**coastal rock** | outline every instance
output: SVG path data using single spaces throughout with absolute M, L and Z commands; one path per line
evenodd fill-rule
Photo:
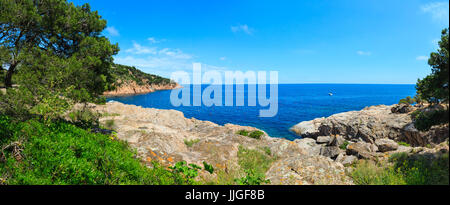
M 378 151 L 378 148 L 374 145 L 369 143 L 361 142 L 355 142 L 357 143 L 353 143 L 347 146 L 347 150 L 346 151 L 347 155 L 354 155 L 359 158 L 362 159 L 370 159 L 375 156 L 377 156 L 378 155 L 374 152 Z
M 340 163 L 335 162 L 329 158 L 322 156 L 313 156 L 297 155 L 293 154 L 283 160 L 276 161 L 266 173 L 267 179 L 269 179 L 272 184 L 279 185 L 283 184 L 286 185 L 313 185 L 311 184 L 320 185 L 349 185 L 353 184 L 351 178 L 346 175 L 344 166 Z
M 352 164 L 359 159 L 355 156 L 351 155 L 346 155 L 342 153 L 340 154 L 339 154 L 335 161 L 340 163 L 344 165 L 348 165 Z
M 292 131 L 300 136 L 307 138 L 317 138 L 319 135 L 318 129 L 321 124 L 325 119 L 326 118 L 319 118 L 309 121 L 305 121 L 298 124 L 297 124 L 290 129 Z
M 341 150 L 336 146 L 324 146 L 326 147 L 322 147 L 320 153 L 321 155 L 332 158 L 333 159 L 338 156 L 341 152 Z
M 228 174 L 233 178 L 246 176 L 239 164 L 239 158 L 238 154 L 240 147 L 260 151 L 264 154 L 274 156 L 275 161 L 271 164 L 266 173 L 266 178 L 271 180 L 271 184 L 352 184 L 352 180 L 345 174 L 345 169 L 342 164 L 320 155 L 321 146 L 313 139 L 308 138 L 298 139 L 294 141 L 278 138 L 273 138 L 264 133 L 260 140 L 236 134 L 240 130 L 254 131 L 258 129 L 251 127 L 228 124 L 222 126 L 211 122 L 185 118 L 182 112 L 171 110 L 163 110 L 123 104 L 118 102 L 109 102 L 104 105 L 95 105 L 91 108 L 103 115 L 99 123 L 114 122 L 114 129 L 117 133 L 117 139 L 126 141 L 137 152 L 137 156 L 146 166 L 153 166 L 152 162 L 156 161 L 165 167 L 170 166 L 179 161 L 184 161 L 202 166 L 203 161 L 209 163 L 217 170 L 222 170 L 224 174 Z M 211 181 L 216 181 L 217 173 L 211 174 L 201 171 L 199 177 Z
M 388 139 L 376 139 L 375 141 L 375 145 L 378 147 L 379 151 L 384 152 L 392 151 L 398 149 L 398 145 L 395 141 Z
M 345 139 L 341 136 L 338 135 L 336 136 L 331 137 L 331 139 L 329 145 L 330 146 L 338 146 L 338 147 L 342 145 L 345 141 Z
M 312 138 L 316 139 L 319 136 L 328 136 L 341 135 L 345 140 L 352 141 L 357 141 L 361 138 L 364 142 L 375 143 L 376 139 L 381 139 L 385 138 L 397 141 L 402 141 L 415 146 L 426 146 L 429 144 L 438 144 L 448 139 L 449 133 L 448 134 L 449 127 L 448 123 L 443 125 L 433 126 L 430 130 L 425 132 L 417 130 L 414 125 L 410 112 L 418 108 L 404 105 L 393 105 L 391 106 L 381 105 L 364 108 L 362 111 L 352 111 L 335 114 L 325 118 L 319 118 L 309 121 L 300 122 L 290 129 L 299 136 Z M 431 111 L 434 109 L 442 109 L 442 106 L 437 106 L 425 109 Z M 398 108 L 403 111 L 397 112 Z M 393 110 L 398 113 L 392 113 Z
M 175 83 L 161 84 L 150 84 L 138 85 L 136 82 L 132 81 L 130 82 L 123 83 L 114 90 L 104 92 L 103 95 L 108 96 L 129 95 L 142 94 L 154 92 L 160 90 L 168 90 L 175 89 L 180 87 L 181 86 Z
M 304 138 L 300 139 L 297 139 L 294 141 L 300 149 L 304 150 L 306 153 L 306 154 L 314 156 L 315 155 L 320 155 L 321 146 L 317 144 L 315 140 L 310 138 Z

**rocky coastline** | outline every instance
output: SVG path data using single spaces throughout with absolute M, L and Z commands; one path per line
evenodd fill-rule
M 116 96 L 131 95 L 144 94 L 153 92 L 161 90 L 168 90 L 180 88 L 182 87 L 178 84 L 177 83 L 161 84 L 154 84 L 138 85 L 136 82 L 132 81 L 133 82 L 124 83 L 119 86 L 115 89 L 110 91 L 106 91 L 102 94 L 105 96 Z
M 403 104 L 388 106 L 382 105 L 367 107 L 360 111 L 353 111 L 336 114 L 326 118 L 319 118 L 309 121 L 301 122 L 292 127 L 291 130 L 298 135 L 310 140 L 310 149 L 314 154 L 328 157 L 344 165 L 351 164 L 360 159 L 369 160 L 378 160 L 389 157 L 391 154 L 402 152 L 409 154 L 431 154 L 448 153 L 449 127 L 449 123 L 432 127 L 427 131 L 419 131 L 414 126 L 412 115 L 419 107 Z
M 350 185 L 354 183 L 348 173 L 352 170 L 350 165 L 360 160 L 377 160 L 398 152 L 405 152 L 411 154 L 437 153 L 448 152 L 448 124 L 434 127 L 429 131 L 421 132 L 414 128 L 410 115 L 417 108 L 411 107 L 404 108 L 399 105 L 387 106 L 383 105 L 369 107 L 362 110 L 336 114 L 326 118 L 320 118 L 300 123 L 292 127 L 292 131 L 304 137 L 293 141 L 271 137 L 264 132 L 259 140 L 238 134 L 240 130 L 254 131 L 258 128 L 229 124 L 219 125 L 212 122 L 185 118 L 182 112 L 171 110 L 164 110 L 123 104 L 118 102 L 109 102 L 104 105 L 91 105 L 93 110 L 99 112 L 102 116 L 100 120 L 101 124 L 106 125 L 117 132 L 116 138 L 127 142 L 137 152 L 137 156 L 148 166 L 152 166 L 152 162 L 156 161 L 165 166 L 170 166 L 179 161 L 185 161 L 189 163 L 200 164 L 204 161 L 214 166 L 217 171 L 213 174 L 201 173 L 200 177 L 207 181 L 216 180 L 225 176 L 235 178 L 245 176 L 239 164 L 239 150 L 243 148 L 255 150 L 264 150 L 274 160 L 265 173 L 271 184 L 288 184 L 297 185 L 320 184 L 339 184 Z

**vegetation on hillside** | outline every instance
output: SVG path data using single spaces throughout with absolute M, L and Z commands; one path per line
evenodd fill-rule
M 113 64 L 109 70 L 109 74 L 110 74 L 114 82 L 108 90 L 113 90 L 118 87 L 125 83 L 130 83 L 134 82 L 138 85 L 142 86 L 149 85 L 162 85 L 173 84 L 174 82 L 169 79 L 157 75 L 149 74 L 145 73 L 135 67 L 117 64 Z
M 152 83 L 165 82 L 161 77 L 145 74 L 134 68 L 113 64 L 113 57 L 119 50 L 118 45 L 111 44 L 107 38 L 101 35 L 106 26 L 106 21 L 95 11 L 91 11 L 89 4 L 77 6 L 64 0 L 1 0 L 0 5 L 0 68 L 6 90 L 0 92 L 0 184 L 193 184 L 194 180 L 188 180 L 192 173 L 186 173 L 181 170 L 171 170 L 153 163 L 153 169 L 143 165 L 126 143 L 116 140 L 113 134 L 100 134 L 93 131 L 102 130 L 98 122 L 98 116 L 90 111 L 86 106 L 88 102 L 104 103 L 103 92 L 112 89 L 117 79 L 129 78 L 144 84 L 146 80 Z M 73 110 L 75 104 L 85 104 L 80 109 Z
M 357 163 L 351 174 L 355 184 L 362 185 L 449 185 L 449 162 L 448 153 L 442 154 L 438 156 L 412 155 L 409 155 L 405 153 L 398 153 L 391 156 L 388 162 L 361 161 Z
M 124 142 L 116 140 L 113 136 L 92 133 L 88 130 L 82 129 L 63 121 L 47 124 L 35 119 L 17 123 L 13 122 L 9 117 L 0 116 L 0 141 L 2 146 L 0 154 L 0 184 L 41 184 L 45 185 L 58 184 L 101 184 L 105 185 L 120 184 L 180 184 L 191 183 L 191 181 L 186 181 L 181 173 L 172 172 L 154 163 L 154 168 L 147 168 L 136 158 L 136 154 L 129 149 L 128 145 Z

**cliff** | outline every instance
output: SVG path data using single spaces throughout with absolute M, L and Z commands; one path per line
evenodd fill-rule
M 110 90 L 103 93 L 103 95 L 109 96 L 120 95 L 124 95 L 143 94 L 153 92 L 159 90 L 167 90 L 174 89 L 180 87 L 177 83 L 170 81 L 172 80 L 155 75 L 145 73 L 134 67 L 127 66 L 123 65 L 116 64 L 112 66 L 110 71 L 111 75 L 115 82 L 112 86 Z

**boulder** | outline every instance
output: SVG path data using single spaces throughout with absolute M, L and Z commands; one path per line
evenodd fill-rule
M 357 160 L 358 158 L 352 155 L 346 155 L 343 153 L 342 153 L 338 155 L 335 161 L 340 163 L 344 165 L 346 165 L 351 164 Z
M 403 103 L 395 105 L 391 108 L 391 112 L 394 113 L 408 113 L 414 110 L 415 110 L 415 108 L 409 104 Z
M 374 152 L 378 151 L 378 148 L 374 145 L 369 143 L 361 142 L 355 142 L 357 143 L 353 143 L 347 146 L 347 150 L 346 151 L 347 155 L 354 155 L 359 158 L 362 159 L 370 159 L 374 156 L 376 156 L 376 153 Z
M 310 138 L 303 138 L 301 139 L 297 139 L 294 141 L 300 149 L 304 150 L 306 151 L 308 155 L 314 156 L 316 155 L 320 155 L 320 152 L 321 146 L 317 144 L 315 140 Z
M 330 141 L 329 146 L 338 146 L 342 145 L 345 141 L 345 139 L 341 136 L 338 135 L 336 136 L 331 137 Z
M 316 142 L 320 144 L 328 144 L 330 142 L 331 138 L 330 136 L 319 136 L 318 138 L 317 136 Z
M 394 141 L 390 139 L 384 138 L 382 139 L 376 139 L 375 144 L 378 147 L 379 151 L 384 152 L 392 151 L 397 150 L 399 145 Z
M 336 146 L 325 146 L 321 148 L 320 153 L 321 155 L 332 158 L 336 158 L 341 152 L 341 150 Z
M 359 158 L 356 157 L 351 155 L 349 156 L 344 156 L 343 161 L 342 159 L 341 164 L 345 165 L 352 164 Z

